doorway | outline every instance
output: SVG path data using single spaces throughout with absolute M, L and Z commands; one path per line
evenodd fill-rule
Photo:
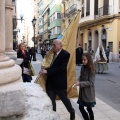
M 99 34 L 97 30 L 95 30 L 95 34 L 94 45 L 94 52 L 96 53 L 99 43 Z

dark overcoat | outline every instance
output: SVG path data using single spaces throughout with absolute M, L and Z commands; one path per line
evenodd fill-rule
M 83 49 L 80 47 L 79 46 L 76 50 L 76 64 L 82 64 L 82 59 Z
M 56 58 L 53 63 L 50 67 L 50 68 L 47 69 L 47 73 L 46 88 L 48 90 L 66 90 L 67 88 L 67 66 L 70 56 L 70 54 L 66 51 L 62 49 Z
M 79 94 L 79 100 L 85 102 L 95 102 L 95 84 L 94 86 L 95 82 L 95 72 L 93 71 L 88 71 L 88 70 L 83 67 L 85 66 L 82 66 L 80 76 L 78 80 L 80 81 Z

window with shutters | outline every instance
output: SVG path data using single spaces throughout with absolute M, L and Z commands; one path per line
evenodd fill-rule
M 94 7 L 94 15 L 98 15 L 98 0 L 95 0 Z
M 81 17 L 84 17 L 84 0 L 82 0 L 82 10 Z
M 86 16 L 90 15 L 90 0 L 87 0 L 86 3 Z
M 103 15 L 108 15 L 109 9 L 109 0 L 104 0 L 103 13 Z

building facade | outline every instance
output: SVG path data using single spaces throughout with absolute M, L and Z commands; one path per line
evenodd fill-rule
M 48 27 L 50 26 L 50 22 L 49 13 L 50 13 L 49 4 L 48 5 L 44 10 L 42 14 L 43 20 L 43 41 L 47 47 L 49 44 L 50 35 L 49 32 Z
M 102 44 L 104 48 L 105 50 L 107 46 L 110 46 L 111 51 L 110 58 L 111 61 L 118 61 L 119 56 L 118 51 L 120 44 L 120 36 L 119 32 L 120 22 L 120 0 L 80 0 L 81 10 L 81 19 L 80 19 L 78 39 L 77 43 L 82 45 L 85 52 L 86 51 L 87 51 L 89 45 L 96 53 L 98 46 Z
M 43 39 L 44 35 L 44 24 L 43 13 L 48 5 L 49 5 L 49 0 L 39 0 L 38 5 L 38 28 L 39 38 L 39 42 L 38 47 L 39 49 L 43 46 L 44 42 L 44 37 Z
M 49 18 L 50 16 L 50 26 L 48 28 L 50 35 L 50 42 L 52 42 L 52 40 L 56 39 L 61 32 L 61 0 L 57 1 L 59 0 L 51 0 L 49 5 L 50 11 Z
M 62 11 L 61 15 L 62 25 L 62 31 L 67 28 L 67 27 L 70 23 L 72 19 L 73 19 L 76 14 L 79 9 L 80 11 L 80 1 L 76 0 L 62 0 Z

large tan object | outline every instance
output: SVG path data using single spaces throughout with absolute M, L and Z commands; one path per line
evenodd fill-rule
M 74 19 L 72 21 L 65 32 L 62 39 L 63 44 L 63 48 L 69 52 L 70 54 L 70 58 L 67 68 L 67 74 L 68 82 L 67 80 L 68 85 L 67 83 L 68 87 L 67 85 L 68 89 L 67 87 L 68 94 L 68 97 L 74 97 L 78 96 L 77 88 L 76 86 L 73 90 L 72 87 L 72 85 L 75 83 L 76 79 L 76 61 L 75 59 L 76 55 L 75 57 L 76 43 L 76 39 L 78 26 L 80 14 L 78 11 L 78 13 Z M 50 65 L 52 61 L 53 55 L 52 49 L 45 57 L 43 60 L 42 64 L 42 68 L 48 68 Z M 45 84 L 46 76 L 44 75 L 39 75 L 36 81 L 36 83 L 40 84 L 43 89 L 45 90 Z
M 6 34 L 5 38 L 5 42 L 6 40 L 5 45 L 5 51 L 6 55 L 10 57 L 12 59 L 16 60 L 17 56 L 16 52 L 13 50 L 13 31 L 12 27 L 13 29 L 12 22 L 12 13 L 13 15 L 12 10 L 13 10 L 12 5 L 12 0 L 5 0 L 5 36 Z
M 20 115 L 24 113 L 25 106 L 24 103 L 25 103 L 24 101 L 23 86 L 21 76 L 21 68 L 17 65 L 15 65 L 15 62 L 8 57 L 6 57 L 5 52 L 5 0 L 0 0 L 0 118 L 14 115 Z M 8 1 L 10 0 L 6 0 Z M 9 27 L 11 27 L 10 25 Z M 10 34 L 12 34 L 11 32 Z

